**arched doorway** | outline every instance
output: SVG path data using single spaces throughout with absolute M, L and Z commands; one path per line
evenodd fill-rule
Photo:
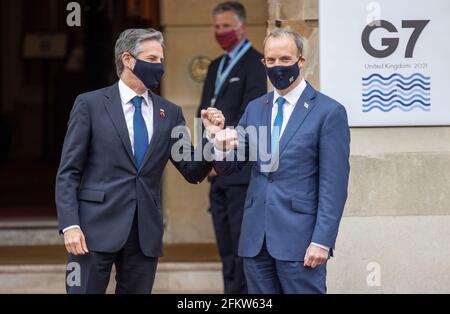
M 2 54 L 0 64 L 2 76 L 0 90 L 0 221 L 6 219 L 22 219 L 34 217 L 57 217 L 54 202 L 54 181 L 69 114 L 75 98 L 80 93 L 106 86 L 117 81 L 113 55 L 115 41 L 121 30 L 132 27 L 148 27 L 159 28 L 159 0 L 82 0 L 74 2 L 67 0 L 1 0 L 1 24 L 0 40 Z M 81 26 L 68 26 L 67 17 L 71 12 L 69 3 L 79 4 L 81 21 Z

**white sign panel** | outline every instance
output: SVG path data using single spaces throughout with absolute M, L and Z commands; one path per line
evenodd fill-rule
M 364 0 L 319 0 L 320 36 L 320 71 L 321 91 L 342 103 L 347 109 L 351 126 L 396 126 L 419 125 L 450 125 L 450 0 L 380 0 L 376 1 Z

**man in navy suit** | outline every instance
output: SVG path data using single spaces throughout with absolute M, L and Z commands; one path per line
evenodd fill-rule
M 267 37 L 264 44 L 264 59 L 267 75 L 275 88 L 274 92 L 264 95 L 250 103 L 240 121 L 238 130 L 227 129 L 215 134 L 216 156 L 215 169 L 219 174 L 226 175 L 242 169 L 246 163 L 251 163 L 251 178 L 246 200 L 239 249 L 239 255 L 243 257 L 249 293 L 326 293 L 326 264 L 334 249 L 340 222 L 347 196 L 349 172 L 349 153 L 350 135 L 346 111 L 342 105 L 317 91 L 301 77 L 300 70 L 304 64 L 302 39 L 297 33 L 284 29 L 275 29 Z M 231 150 L 238 145 L 238 151 Z
M 163 171 L 169 159 L 188 182 L 196 184 L 203 180 L 212 168 L 211 163 L 203 159 L 194 162 L 194 151 L 185 125 L 185 121 L 180 108 L 152 92 L 158 85 L 163 74 L 163 38 L 161 32 L 151 29 L 131 29 L 123 32 L 117 40 L 115 51 L 116 67 L 120 81 L 112 86 L 78 96 L 71 113 L 62 153 L 61 161 L 56 180 L 56 201 L 60 232 L 64 234 L 64 238 L 69 257 L 66 287 L 68 293 L 105 293 L 109 282 L 112 265 L 116 267 L 116 293 L 150 293 L 153 285 L 158 259 L 162 255 L 163 215 L 161 207 L 161 179 Z M 202 119 L 210 118 L 207 130 L 211 137 L 223 122 L 223 116 L 215 108 L 213 114 L 202 110 Z M 178 128 L 177 136 L 172 137 L 173 128 Z
M 231 1 L 218 4 L 213 11 L 215 34 L 216 40 L 225 53 L 210 64 L 204 85 L 201 102 L 198 112 L 198 117 L 201 110 L 212 106 L 222 111 L 229 126 L 236 126 L 250 101 L 265 94 L 267 90 L 267 82 L 264 67 L 261 63 L 262 56 L 252 45 L 245 35 L 246 12 L 244 7 L 241 3 Z M 217 176 L 213 170 L 209 178 L 211 184 L 209 197 L 210 207 L 217 243 L 223 266 L 224 293 L 229 294 L 242 294 L 247 292 L 242 258 L 238 256 L 238 246 L 243 214 L 243 209 L 250 176 L 250 167 L 247 167 L 240 172 L 227 177 Z

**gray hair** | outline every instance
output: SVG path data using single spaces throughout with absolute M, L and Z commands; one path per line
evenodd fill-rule
M 240 3 L 236 1 L 227 1 L 229 2 L 224 2 L 219 4 L 214 8 L 213 13 L 214 16 L 220 13 L 231 11 L 234 12 L 237 18 L 240 22 L 245 23 L 246 19 L 246 11 L 244 6 Z
M 136 58 L 142 51 L 142 42 L 148 40 L 155 40 L 159 42 L 164 47 L 164 43 L 163 36 L 161 32 L 151 28 L 146 29 L 128 29 L 122 32 L 116 42 L 115 49 L 115 61 L 117 74 L 119 78 L 122 74 L 124 67 L 122 60 L 123 53 L 127 52 Z
M 276 28 L 272 30 L 271 30 L 264 40 L 263 47 L 265 47 L 266 43 L 269 38 L 277 38 L 282 37 L 289 36 L 293 39 L 295 44 L 297 48 L 297 57 L 299 58 L 303 55 L 303 51 L 304 41 L 303 39 L 298 33 L 287 28 Z

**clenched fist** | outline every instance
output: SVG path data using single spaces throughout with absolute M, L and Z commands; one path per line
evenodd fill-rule
M 215 108 L 210 107 L 206 110 L 201 110 L 201 116 L 202 122 L 207 132 L 209 138 L 215 138 L 216 133 L 223 129 L 224 129 L 225 123 L 225 118 L 221 111 Z
M 225 129 L 216 133 L 215 140 L 215 147 L 221 151 L 228 151 L 237 148 L 238 144 L 238 134 L 236 130 L 234 129 Z
M 304 266 L 307 267 L 315 268 L 327 262 L 329 255 L 329 251 L 311 244 L 307 250 L 304 260 Z

